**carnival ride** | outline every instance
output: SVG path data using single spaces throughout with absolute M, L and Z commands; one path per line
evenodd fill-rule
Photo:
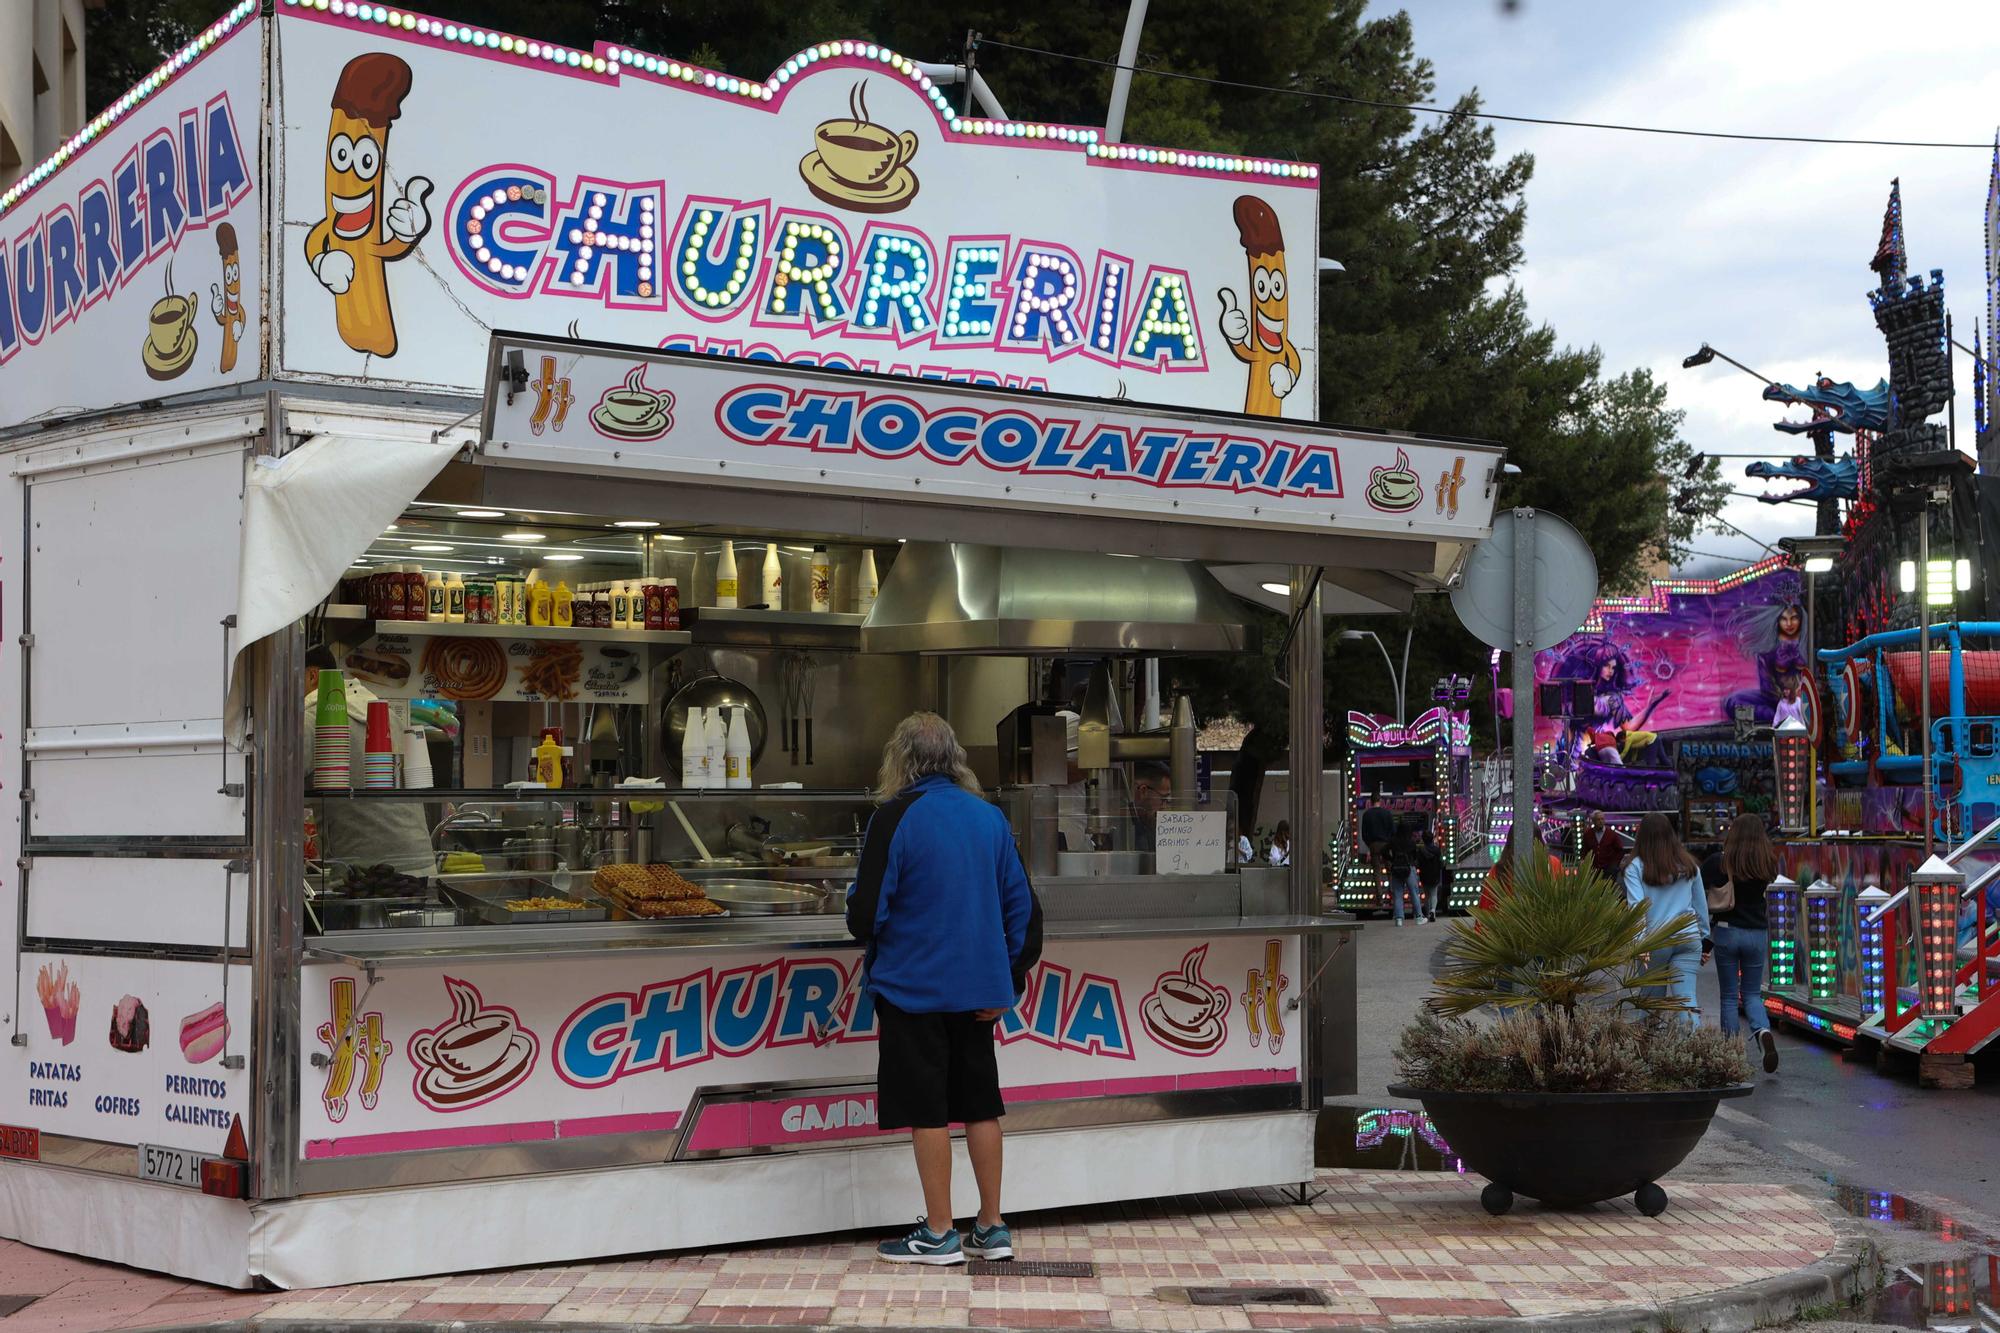
M 1335 899 L 1340 909 L 1359 912 L 1392 910 L 1387 874 L 1374 865 L 1360 838 L 1362 813 L 1372 807 L 1388 808 L 1399 819 L 1421 819 L 1435 834 L 1447 877 L 1439 898 L 1441 909 L 1462 911 L 1474 906 L 1493 858 L 1474 789 L 1470 714 L 1441 704 L 1405 726 L 1385 716 L 1355 711 L 1348 712 L 1348 813 Z

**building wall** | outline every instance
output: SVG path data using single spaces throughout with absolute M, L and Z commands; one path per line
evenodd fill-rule
M 0 5 L 0 188 L 12 183 L 82 127 L 85 119 L 84 58 L 84 0 L 5 0 Z

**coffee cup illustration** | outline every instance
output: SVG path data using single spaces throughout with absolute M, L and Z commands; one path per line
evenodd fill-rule
M 1424 488 L 1420 478 L 1410 467 L 1406 453 L 1398 447 L 1394 466 L 1371 467 L 1367 498 L 1372 507 L 1391 512 L 1405 512 L 1416 507 L 1423 497 Z
M 198 335 L 194 327 L 196 304 L 192 297 L 175 294 L 172 288 L 172 267 L 169 263 L 166 275 L 167 293 L 152 305 L 149 316 L 146 339 L 141 350 L 142 362 L 149 376 L 157 380 L 169 380 L 182 374 L 194 360 L 198 343 Z
M 536 1035 L 522 1027 L 514 1011 L 503 1006 L 488 1006 L 474 985 L 448 976 L 444 981 L 454 1007 L 451 1020 L 415 1035 L 406 1048 L 418 1069 L 413 1090 L 420 1101 L 435 1110 L 460 1110 L 489 1102 L 518 1086 L 530 1074 L 539 1048 Z
M 1159 1044 L 1180 1054 L 1207 1055 L 1220 1048 L 1227 1036 L 1226 1016 L 1232 999 L 1227 991 L 1210 985 L 1200 972 L 1209 947 L 1203 944 L 1186 953 L 1178 970 L 1162 974 L 1141 1006 L 1141 1021 L 1147 1032 Z
M 918 139 L 914 131 L 894 131 L 870 120 L 863 81 L 849 90 L 849 117 L 824 121 L 814 131 L 814 150 L 800 161 L 801 177 L 815 196 L 837 207 L 861 213 L 889 213 L 905 208 L 918 192 L 919 181 L 908 165 L 917 152 Z
M 622 384 L 605 392 L 591 413 L 592 424 L 599 433 L 622 440 L 650 440 L 659 438 L 672 428 L 673 393 L 649 388 L 644 384 L 645 364 L 633 366 Z

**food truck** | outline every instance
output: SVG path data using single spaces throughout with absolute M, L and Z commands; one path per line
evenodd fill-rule
M 225 1285 L 310 1286 L 877 1226 L 905 1218 L 915 1189 L 904 1139 L 875 1132 L 872 1007 L 842 915 L 884 739 L 913 708 L 944 713 L 1014 826 L 1046 914 L 1046 954 L 996 1035 L 1009 1106 L 1009 1202 L 1018 1209 L 1307 1180 L 1326 1062 L 1324 987 L 1353 926 L 1321 916 L 1317 867 L 1266 888 L 1235 872 L 1227 794 L 1199 790 L 1187 701 L 1145 697 L 1148 659 L 1257 651 L 1251 620 L 1212 571 L 1253 566 L 1291 590 L 1294 749 L 1320 743 L 1320 599 L 1349 583 L 1391 599 L 1443 584 L 1489 527 L 1499 451 L 1477 444 L 1316 426 L 1316 169 L 1299 163 L 1104 144 L 1094 129 L 966 118 L 925 66 L 866 42 L 823 42 L 758 81 L 607 44 L 586 52 L 347 0 L 239 6 L 0 199 L 0 694 L 21 704 L 0 729 L 0 785 L 15 808 L 0 927 L 15 973 L 0 1069 L 0 1235 Z M 1300 846 L 1320 845 L 1318 793 L 1302 787 L 1289 814 Z

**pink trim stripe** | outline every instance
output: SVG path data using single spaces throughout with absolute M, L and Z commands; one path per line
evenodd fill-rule
M 542 1121 L 513 1124 L 454 1126 L 431 1129 L 359 1135 L 337 1139 L 309 1140 L 303 1154 L 308 1160 L 432 1149 L 553 1140 L 558 1136 L 556 1122 Z
M 665 1111 L 567 1119 L 557 1123 L 557 1137 L 565 1139 L 588 1137 L 597 1135 L 670 1130 L 677 1128 L 682 1117 L 680 1111 Z

